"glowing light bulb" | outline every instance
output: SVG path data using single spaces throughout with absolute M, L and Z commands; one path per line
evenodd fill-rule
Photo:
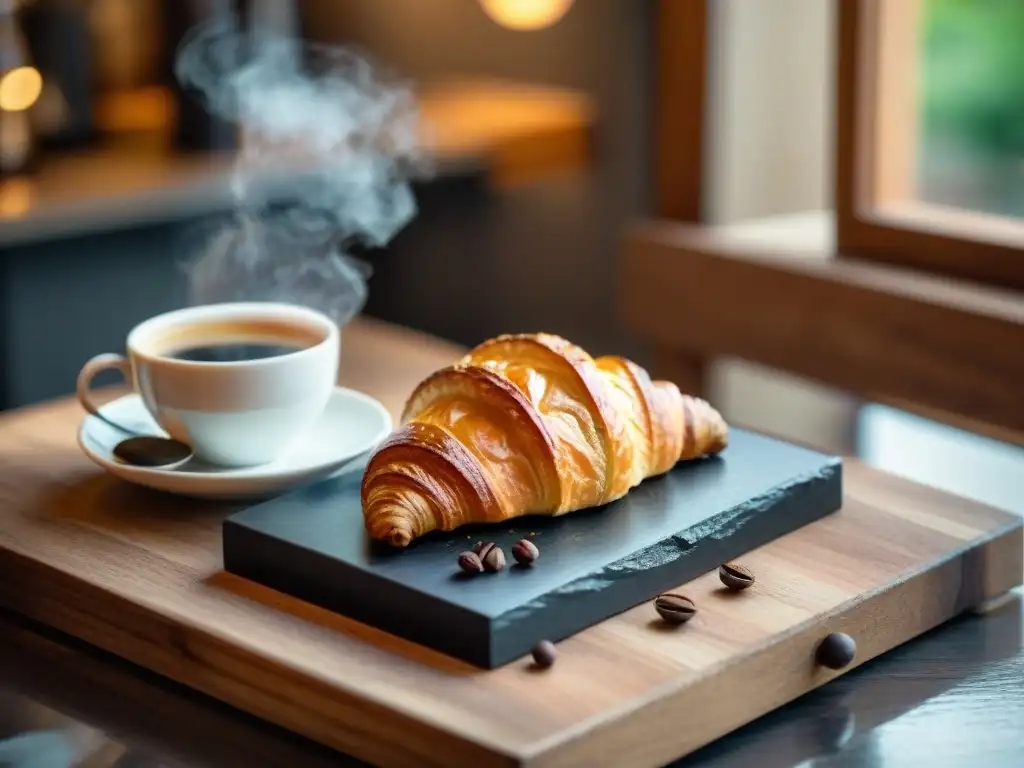
M 43 81 L 39 71 L 29 66 L 20 66 L 9 71 L 0 78 L 0 110 L 18 112 L 29 109 L 38 99 L 42 91 Z
M 573 0 L 480 0 L 483 9 L 497 23 L 505 27 L 516 30 L 535 30 L 550 26 L 562 18 L 572 5 Z

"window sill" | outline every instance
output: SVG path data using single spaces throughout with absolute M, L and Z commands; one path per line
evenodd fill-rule
M 682 225 L 656 221 L 640 223 L 629 233 L 622 266 L 622 310 L 627 327 L 647 341 L 704 359 L 730 355 L 783 370 L 853 393 L 866 399 L 912 409 L 936 419 L 1018 443 L 1024 438 L 1024 293 L 996 289 L 848 258 L 836 258 L 831 213 L 814 212 L 719 227 Z

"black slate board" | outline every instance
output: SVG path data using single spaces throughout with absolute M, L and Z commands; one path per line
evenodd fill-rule
M 359 495 L 361 468 L 301 489 L 228 517 L 223 526 L 224 569 L 482 667 L 493 668 L 524 655 L 540 639 L 560 640 L 714 568 L 718 565 L 840 508 L 842 496 L 842 465 L 840 459 L 733 427 L 728 449 L 719 457 L 681 464 L 664 476 L 647 480 L 622 499 L 609 505 L 556 518 L 534 517 L 426 536 L 402 552 L 369 540 L 364 532 Z M 480 540 L 494 540 L 504 547 L 512 566 L 499 573 L 466 578 L 457 570 L 457 555 Z M 542 554 L 532 568 L 517 567 L 509 554 L 512 543 L 524 536 L 532 538 Z

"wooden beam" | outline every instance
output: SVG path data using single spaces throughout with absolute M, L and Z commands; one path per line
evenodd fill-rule
M 919 93 L 918 61 L 920 50 L 919 30 L 923 13 L 921 0 L 882 0 L 876 12 L 874 81 L 872 85 L 874 113 L 869 164 L 873 203 L 879 205 L 890 203 L 904 203 L 917 197 L 916 187 Z
M 657 42 L 656 63 L 655 142 L 654 165 L 655 190 L 654 201 L 656 214 L 660 217 L 680 221 L 697 222 L 702 220 L 702 201 L 704 141 L 704 117 L 706 101 L 708 0 L 658 0 L 656 26 Z
M 851 240 L 858 225 L 857 214 L 864 207 L 866 186 L 866 173 L 860 148 L 863 143 L 862 137 L 870 126 L 864 107 L 864 82 L 871 82 L 864 72 L 863 57 L 859 55 L 862 38 L 860 27 L 864 24 L 862 8 L 857 0 L 839 0 L 836 12 L 836 63 L 834 200 L 837 238 L 841 242 Z
M 654 378 L 674 382 L 682 393 L 699 397 L 707 397 L 708 359 L 698 356 L 692 355 L 668 345 L 657 345 L 654 351 L 654 360 L 649 374 Z
M 1024 433 L 1024 294 L 951 282 L 904 270 L 836 258 L 831 243 L 832 217 L 823 215 L 769 220 L 744 226 L 702 227 L 662 223 L 641 223 L 629 235 L 623 258 L 622 307 L 626 325 L 647 341 L 698 357 L 730 355 L 789 371 L 869 399 L 906 401 Z

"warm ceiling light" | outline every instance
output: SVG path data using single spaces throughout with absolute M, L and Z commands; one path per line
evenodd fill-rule
M 480 0 L 482 6 L 487 14 L 500 25 L 516 30 L 535 30 L 550 26 L 558 21 L 569 9 L 574 0 Z
M 16 112 L 28 109 L 37 101 L 42 91 L 43 82 L 39 71 L 32 67 L 26 66 L 20 66 L 9 71 L 0 78 L 0 110 Z

